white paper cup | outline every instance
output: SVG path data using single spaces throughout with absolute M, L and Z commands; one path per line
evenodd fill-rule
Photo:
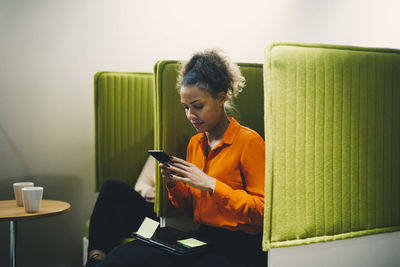
M 30 213 L 32 213 L 39 212 L 41 204 L 41 202 L 43 194 L 43 187 L 26 187 L 22 188 L 23 201 L 25 209 L 25 212 Z
M 14 194 L 16 201 L 17 206 L 23 206 L 23 202 L 21 189 L 25 187 L 33 187 L 34 185 L 34 183 L 32 182 L 18 182 L 13 184 Z

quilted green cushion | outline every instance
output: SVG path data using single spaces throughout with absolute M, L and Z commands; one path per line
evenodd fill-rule
M 179 65 L 179 61 L 160 61 L 155 64 L 154 70 L 155 78 L 155 97 L 156 101 L 155 108 L 155 148 L 164 150 L 168 153 L 182 158 L 186 158 L 186 150 L 190 137 L 197 133 L 187 119 L 176 87 Z M 238 63 L 243 75 L 246 79 L 246 86 L 236 100 L 235 104 L 238 112 L 235 116 L 239 122 L 257 131 L 263 136 L 264 130 L 263 93 L 263 68 L 262 64 L 243 63 Z M 173 209 L 168 199 L 167 192 L 161 180 L 160 173 L 156 172 L 156 196 L 155 210 L 159 216 L 169 216 L 178 212 Z
M 264 137 L 264 105 L 263 100 L 264 96 L 263 83 L 263 65 L 255 63 L 238 63 L 238 65 L 242 74 L 246 80 L 246 85 L 242 92 L 234 100 L 234 105 L 238 112 L 231 115 L 242 124 L 258 132 L 260 136 Z
M 134 185 L 148 156 L 147 150 L 153 148 L 154 142 L 154 120 L 153 75 L 149 73 L 102 72 L 98 72 L 95 76 L 94 82 L 95 114 L 95 176 L 96 190 L 99 190 L 104 181 L 112 179 L 119 180 Z
M 186 158 L 186 147 L 191 136 L 195 134 L 195 130 L 187 120 L 181 104 L 179 95 L 176 89 L 176 85 L 178 73 L 178 61 L 159 61 L 154 65 L 155 85 L 155 126 L 155 134 L 154 145 L 155 149 L 162 149 L 169 154 L 182 158 Z M 178 213 L 172 206 L 169 201 L 167 191 L 163 185 L 162 178 L 159 171 L 156 171 L 156 188 L 155 211 L 160 218 Z
M 400 51 L 396 50 L 325 45 L 274 43 L 267 48 L 264 75 L 265 88 L 266 167 L 266 193 L 263 249 L 341 239 L 369 234 L 400 230 L 400 74 Z

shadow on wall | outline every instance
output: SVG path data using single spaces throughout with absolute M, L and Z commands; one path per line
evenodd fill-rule
M 83 189 L 82 180 L 75 176 L 34 175 L 30 177 L 26 176 L 22 177 L 8 178 L 0 180 L 0 193 L 1 199 L 14 199 L 12 183 L 22 181 L 33 181 L 35 185 L 44 187 L 43 199 L 49 199 L 65 201 L 71 204 L 71 210 L 64 214 L 45 218 L 24 220 L 18 222 L 17 257 L 17 264 L 20 266 L 40 267 L 71 266 L 80 266 L 82 257 L 81 240 L 84 230 L 83 225 L 87 218 L 86 213 L 82 214 L 76 213 L 84 213 L 78 207 L 82 205 Z M 9 262 L 9 222 L 0 222 L 0 266 L 8 266 Z M 82 225 L 79 229 L 74 228 L 78 225 Z M 79 231 L 79 234 L 73 233 Z
M 10 150 L 14 156 L 16 161 L 19 163 L 19 167 L 24 173 L 28 173 L 28 169 L 27 165 L 20 152 L 17 146 L 12 140 L 5 130 L 1 124 L 0 125 L 0 138 L 1 138 L 5 140 L 5 142 L 8 146 Z M 0 198 L 3 198 L 3 196 L 4 195 L 0 194 Z M 1 165 L 1 161 L 0 163 Z

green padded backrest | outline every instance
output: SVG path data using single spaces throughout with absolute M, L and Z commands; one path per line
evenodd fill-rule
M 190 138 L 196 133 L 194 129 L 187 119 L 184 112 L 176 86 L 179 67 L 178 61 L 159 61 L 154 65 L 155 84 L 154 88 L 155 92 L 155 104 L 154 108 L 155 112 L 155 136 L 154 145 L 155 149 L 161 149 L 172 155 L 185 159 L 186 157 L 186 148 Z M 156 188 L 155 211 L 159 217 L 163 217 L 175 214 L 179 212 L 173 208 L 169 201 L 167 192 L 163 184 L 162 178 L 159 171 L 156 171 Z
M 148 156 L 147 150 L 153 148 L 154 144 L 154 121 L 153 74 L 149 73 L 100 72 L 95 75 L 94 83 L 95 113 L 95 177 L 96 189 L 98 192 L 105 180 L 119 180 L 134 185 L 141 171 Z
M 263 72 L 263 65 L 255 63 L 238 63 L 242 74 L 246 80 L 246 85 L 242 92 L 234 100 L 234 105 L 237 110 L 237 114 L 233 113 L 233 117 L 243 125 L 248 127 L 256 131 L 264 138 L 264 107 Z
M 264 74 L 266 122 L 266 193 L 263 250 L 267 250 L 273 247 L 289 246 L 354 237 L 369 234 L 400 230 L 400 142 L 400 50 L 380 49 L 325 45 L 273 43 L 266 50 L 266 58 Z
M 180 65 L 178 61 L 160 61 L 155 64 L 154 70 L 155 78 L 155 97 L 156 101 L 155 108 L 155 148 L 164 150 L 168 153 L 185 159 L 187 145 L 190 139 L 196 132 L 187 119 L 182 105 L 180 102 L 180 97 L 176 87 L 179 70 Z M 263 93 L 263 68 L 262 64 L 245 63 L 238 63 L 243 75 L 246 79 L 246 86 L 235 101 L 237 113 L 234 117 L 241 123 L 257 131 L 263 136 L 264 130 Z M 157 195 L 155 208 L 159 216 L 168 216 L 176 213 L 169 202 L 167 192 L 160 178 L 159 172 L 156 172 L 156 187 Z

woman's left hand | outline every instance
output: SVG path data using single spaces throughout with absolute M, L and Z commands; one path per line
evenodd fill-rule
M 170 174 L 170 178 L 176 181 L 179 181 L 192 186 L 200 190 L 205 191 L 212 193 L 214 190 L 216 182 L 216 179 L 209 176 L 200 169 L 195 165 L 179 158 L 173 156 L 172 161 L 168 162 L 169 167 L 167 168 L 175 174 Z

